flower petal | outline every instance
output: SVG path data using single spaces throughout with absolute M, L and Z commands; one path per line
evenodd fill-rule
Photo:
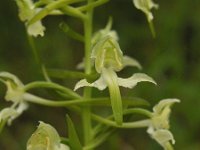
M 42 36 L 44 36 L 45 27 L 42 25 L 41 21 L 38 21 L 28 26 L 27 30 L 29 35 L 36 37 L 39 35 Z
M 1 110 L 0 113 L 0 122 L 3 120 L 9 119 L 10 117 L 15 116 L 18 114 L 16 110 L 13 108 L 5 108 Z
M 133 2 L 136 8 L 139 9 L 145 13 L 147 17 L 147 19 L 150 23 L 153 19 L 153 16 L 150 10 L 153 8 L 157 9 L 158 7 L 157 3 L 156 5 L 152 0 L 133 0 Z
M 112 18 L 110 17 L 107 24 L 105 28 L 100 30 L 95 33 L 94 34 L 92 38 L 92 45 L 95 45 L 98 41 L 107 36 L 112 36 L 110 37 L 114 38 L 117 42 L 119 38 L 117 32 L 115 30 L 111 30 L 112 26 Z
M 3 79 L 0 81 L 5 80 L 11 80 L 18 86 L 24 86 L 22 82 L 20 81 L 18 77 L 8 72 L 0 72 L 0 79 Z
M 99 79 L 92 83 L 87 82 L 87 80 L 85 79 L 80 80 L 75 86 L 74 91 L 75 91 L 80 88 L 82 87 L 86 87 L 85 86 L 98 88 L 100 90 L 104 90 L 107 86 L 107 85 L 104 80 L 102 76 L 99 78 Z
M 142 69 L 142 67 L 139 62 L 135 59 L 128 56 L 123 56 L 123 67 L 129 66 L 136 67 L 139 69 Z
M 54 150 L 60 150 L 58 149 L 60 146 L 60 138 L 56 130 L 50 125 L 40 121 L 40 123 L 37 129 L 32 135 L 28 141 L 27 144 L 27 150 L 45 149 Z
M 28 110 L 28 104 L 24 102 L 22 102 L 20 103 L 19 104 L 17 107 L 16 109 L 15 107 L 15 112 L 17 112 L 13 115 L 9 117 L 11 118 L 8 119 L 8 125 L 11 125 L 13 120 L 20 116 L 27 108 Z
M 2 81 L 7 87 L 7 91 L 5 97 L 6 100 L 9 101 L 16 102 L 20 102 L 22 99 L 23 93 L 24 95 L 24 89 L 23 91 L 24 86 L 22 82 L 14 75 L 10 73 L 6 72 L 0 72 L 0 81 Z
M 21 21 L 26 21 L 30 19 L 34 14 L 35 13 L 33 7 L 34 9 L 34 5 L 32 1 L 33 0 L 16 0 L 17 5 L 19 9 L 19 17 Z
M 121 70 L 123 66 L 122 62 L 123 56 L 122 52 L 118 43 L 114 38 L 108 35 L 107 36 L 98 41 L 96 45 L 93 47 L 91 57 L 95 59 L 95 68 L 98 73 L 101 73 L 102 69 L 105 68 L 111 68 L 116 71 L 120 71 Z
M 171 141 L 173 145 L 174 143 L 175 145 L 175 141 L 173 135 L 169 130 L 161 129 L 159 130 L 158 130 L 150 134 L 152 138 L 156 140 L 163 148 L 166 148 L 167 143 Z
M 58 150 L 70 150 L 69 146 L 68 146 L 64 144 L 60 144 L 60 146 Z
M 118 84 L 123 87 L 130 88 L 132 88 L 137 85 L 138 82 L 142 82 L 145 81 L 150 82 L 156 84 L 156 83 L 152 78 L 147 75 L 143 73 L 136 73 L 134 74 L 130 77 L 125 79 L 121 78 L 118 78 Z
M 165 99 L 161 100 L 158 104 L 153 107 L 153 111 L 157 114 L 160 114 L 163 110 L 164 109 L 167 107 L 169 107 L 173 105 L 174 103 L 178 103 L 181 101 L 179 99 L 171 98 L 167 99 Z

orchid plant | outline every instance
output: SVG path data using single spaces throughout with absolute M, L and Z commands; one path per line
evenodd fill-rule
M 42 81 L 35 81 L 24 85 L 21 80 L 13 74 L 6 72 L 0 72 L 0 81 L 7 87 L 7 91 L 5 95 L 5 100 L 12 102 L 11 106 L 0 110 L 0 130 L 2 130 L 6 124 L 11 125 L 14 119 L 20 116 L 28 107 L 32 103 L 45 106 L 56 107 L 62 107 L 67 108 L 71 111 L 78 113 L 82 119 L 82 130 L 84 137 L 81 141 L 71 117 L 67 113 L 68 137 L 60 137 L 57 131 L 52 125 L 40 121 L 36 130 L 31 136 L 27 143 L 26 150 L 91 150 L 96 148 L 106 140 L 116 130 L 120 128 L 147 128 L 147 133 L 165 150 L 173 150 L 172 144 L 175 144 L 175 139 L 169 129 L 169 116 L 171 112 L 171 106 L 175 103 L 180 103 L 179 99 L 167 99 L 161 100 L 158 104 L 153 107 L 153 111 L 141 107 L 149 103 L 141 98 L 131 97 L 127 97 L 122 94 L 120 90 L 120 86 L 126 88 L 133 89 L 139 82 L 149 82 L 155 85 L 157 84 L 153 78 L 143 73 L 135 73 L 131 76 L 127 78 L 118 77 L 118 73 L 127 66 L 136 67 L 141 71 L 142 67 L 139 62 L 135 59 L 123 54 L 118 41 L 119 40 L 117 32 L 112 29 L 112 19 L 110 18 L 105 28 L 93 33 L 93 14 L 95 8 L 105 4 L 110 0 L 40 0 L 36 1 L 28 0 L 15 0 L 19 10 L 19 19 L 24 22 L 27 33 L 30 37 L 44 36 L 45 28 L 42 23 L 42 19 L 50 15 L 67 15 L 81 20 L 83 24 L 84 33 L 82 34 L 75 31 L 63 22 L 60 27 L 73 39 L 84 43 L 84 49 L 85 53 L 83 62 L 78 65 L 78 69 L 84 69 L 84 72 L 76 71 L 65 71 L 65 73 L 70 74 L 72 78 L 82 79 L 75 84 L 73 90 L 65 86 L 52 81 L 52 70 L 48 69 L 43 66 L 43 72 L 46 80 Z M 158 9 L 158 5 L 151 0 L 133 0 L 134 6 L 145 13 L 153 35 L 155 37 L 155 32 L 153 26 L 153 15 L 151 11 L 152 7 Z M 54 89 L 64 100 L 54 100 L 42 97 L 32 94 L 30 90 L 37 88 Z M 110 115 L 106 116 L 94 113 L 91 108 L 101 106 L 108 107 L 112 110 Z M 109 94 L 108 97 L 92 97 L 92 88 L 96 88 L 100 91 L 108 89 Z M 143 115 L 145 119 L 134 121 L 124 119 L 124 116 L 133 116 L 138 114 Z M 80 94 L 75 91 L 83 87 L 83 94 Z M 55 70 L 59 75 L 64 72 Z

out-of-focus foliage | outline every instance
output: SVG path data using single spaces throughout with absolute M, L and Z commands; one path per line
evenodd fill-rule
M 188 150 L 200 150 L 200 99 L 200 94 L 199 90 L 200 84 L 200 18 L 199 0 L 180 0 L 156 1 L 160 7 L 154 14 L 155 19 L 153 20 L 157 36 L 154 40 L 151 34 L 144 14 L 133 6 L 132 0 L 111 0 L 108 4 L 99 8 L 95 11 L 96 18 L 94 20 L 94 29 L 97 30 L 104 27 L 108 19 L 108 13 L 113 17 L 113 28 L 118 31 L 120 46 L 124 54 L 128 54 L 140 61 L 144 69 L 143 71 L 154 78 L 159 83 L 157 87 L 144 84 L 136 88 L 125 93 L 127 95 L 136 95 L 148 100 L 152 105 L 156 103 L 161 99 L 175 97 L 181 99 L 181 103 L 174 107 L 171 119 L 171 130 L 176 140 L 175 149 Z M 24 25 L 19 20 L 17 14 L 17 8 L 14 0 L 8 1 L 1 1 L 0 8 L 0 71 L 8 71 L 13 73 L 20 77 L 26 83 L 38 79 L 43 79 L 28 42 L 25 31 Z M 36 47 L 39 51 L 41 61 L 48 67 L 54 68 L 73 69 L 77 63 L 81 61 L 83 55 L 82 44 L 75 42 L 67 37 L 58 27 L 59 23 L 64 20 L 77 30 L 82 31 L 80 22 L 69 17 L 50 17 L 43 20 L 47 29 L 46 34 L 43 38 L 35 39 Z M 0 136 L 0 149 L 7 150 L 20 150 L 24 149 L 28 138 L 35 129 L 38 119 L 52 124 L 58 131 L 60 135 L 66 135 L 66 129 L 64 119 L 66 110 L 48 108 L 31 106 L 30 109 L 16 120 L 11 127 L 5 129 Z M 146 129 L 142 129 L 136 130 L 132 129 L 118 132 L 114 135 L 106 142 L 107 146 L 106 149 L 121 150 L 137 149 L 138 150 L 153 150 L 162 149 L 145 133 Z M 0 84 L 0 108 L 6 105 L 3 100 L 3 93 L 5 93 L 5 87 Z M 63 83 L 72 88 L 75 82 L 68 80 L 64 80 Z M 130 67 L 121 74 L 127 77 L 133 71 Z M 103 144 L 98 150 L 105 149 Z

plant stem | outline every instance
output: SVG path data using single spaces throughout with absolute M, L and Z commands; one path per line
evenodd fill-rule
M 85 42 L 85 73 L 87 74 L 91 74 L 91 62 L 90 58 L 91 52 L 91 47 L 92 29 L 93 13 L 93 9 L 89 9 L 86 13 L 86 19 L 84 19 L 84 32 L 85 38 L 84 36 Z M 91 139 L 92 135 L 92 129 L 91 114 L 91 110 L 89 106 L 87 106 L 82 109 L 83 130 L 84 134 L 84 144 L 87 145 Z M 91 88 L 87 87 L 85 87 L 84 90 L 84 99 L 90 98 L 91 96 Z M 88 4 L 92 3 L 94 1 L 92 0 L 88 0 Z

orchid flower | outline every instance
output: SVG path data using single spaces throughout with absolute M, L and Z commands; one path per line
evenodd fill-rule
M 38 123 L 40 123 L 37 129 L 32 135 L 28 141 L 27 144 L 27 150 L 70 150 L 70 148 L 66 145 L 61 143 L 60 137 L 55 128 L 50 125 L 45 123 L 41 121 Z
M 144 12 L 146 16 L 150 26 L 151 31 L 154 37 L 155 35 L 155 33 L 154 28 L 152 22 L 153 18 L 154 18 L 152 13 L 151 10 L 151 9 L 156 8 L 154 9 L 158 9 L 159 5 L 154 3 L 152 0 L 133 0 L 133 2 L 136 8 Z
M 7 87 L 7 91 L 5 96 L 5 100 L 13 102 L 12 106 L 4 109 L 0 111 L 0 122 L 4 120 L 4 121 L 8 121 L 9 126 L 10 125 L 12 121 L 23 113 L 23 111 L 27 109 L 28 108 L 28 104 L 24 101 L 23 102 L 24 89 L 23 91 L 24 86 L 22 82 L 15 76 L 7 72 L 0 72 L 0 81 L 4 83 Z
M 26 23 L 27 29 L 28 34 L 32 36 L 37 37 L 38 35 L 43 36 L 44 36 L 45 27 L 42 25 L 41 21 L 38 21 L 32 24 L 28 25 L 27 26 L 27 22 L 39 11 L 39 9 L 35 8 L 34 4 L 32 0 L 16 0 L 16 2 L 18 6 L 19 12 L 19 16 L 20 20 Z
M 171 112 L 171 108 L 170 108 L 174 103 L 178 103 L 181 101 L 177 99 L 163 99 L 165 100 L 161 100 L 155 107 L 154 105 L 151 121 L 150 119 L 150 124 L 147 130 L 147 133 L 155 140 L 165 149 L 163 150 L 173 150 L 172 144 L 170 143 L 175 144 L 175 141 L 173 135 L 169 130 L 169 116 Z
M 110 94 L 111 104 L 114 116 L 115 119 L 117 124 L 121 125 L 123 121 L 122 108 L 122 103 L 121 96 L 119 88 L 119 86 L 122 86 L 128 88 L 132 88 L 137 85 L 138 82 L 146 81 L 149 82 L 156 84 L 154 80 L 150 77 L 145 74 L 141 73 L 137 73 L 128 78 L 119 78 L 116 73 L 116 72 L 121 70 L 126 66 L 134 66 L 140 68 L 141 68 L 141 66 L 136 60 L 131 58 L 127 56 L 123 56 L 122 52 L 117 41 L 113 37 L 108 35 L 104 37 L 98 42 L 96 44 L 93 48 L 91 58 L 95 60 L 94 61 L 96 71 L 100 74 L 100 78 L 93 82 L 94 83 L 89 83 L 86 79 L 80 80 L 75 86 L 74 90 L 76 90 L 82 87 L 86 86 L 98 88 L 99 90 L 103 90 L 107 87 L 108 87 Z

